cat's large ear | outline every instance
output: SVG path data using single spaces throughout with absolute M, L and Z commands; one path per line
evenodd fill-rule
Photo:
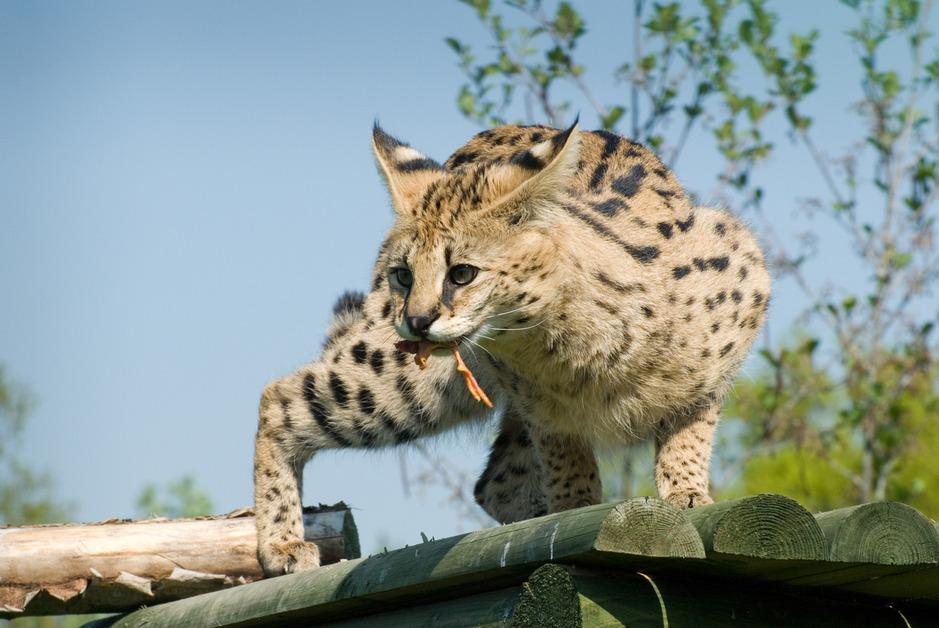
M 514 223 L 538 215 L 541 209 L 550 206 L 560 193 L 568 187 L 570 178 L 578 166 L 580 141 L 577 120 L 572 126 L 550 138 L 518 153 L 505 162 L 487 171 L 488 199 L 486 212 L 496 215 L 504 215 Z
M 445 174 L 443 166 L 402 142 L 384 132 L 376 122 L 373 128 L 372 145 L 378 167 L 386 182 L 395 211 L 399 214 L 411 214 L 414 207 L 430 184 Z

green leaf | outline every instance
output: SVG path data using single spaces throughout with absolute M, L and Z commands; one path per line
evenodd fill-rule
M 606 115 L 602 116 L 600 120 L 602 128 L 608 130 L 613 129 L 625 112 L 624 108 L 620 106 L 614 106 L 608 111 Z
M 910 253 L 894 253 L 891 258 L 890 262 L 893 267 L 897 269 L 901 269 L 907 267 L 912 262 L 913 258 Z

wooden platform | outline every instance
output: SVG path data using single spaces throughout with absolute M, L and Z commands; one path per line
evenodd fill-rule
M 896 503 L 870 504 L 814 515 L 789 498 L 776 495 L 756 495 L 683 512 L 655 498 L 636 498 L 621 503 L 598 505 L 444 539 L 324 567 L 311 572 L 270 579 L 144 609 L 87 624 L 89 628 L 136 626 L 352 626 L 694 626 L 939 626 L 939 533 L 934 522 L 910 507 Z

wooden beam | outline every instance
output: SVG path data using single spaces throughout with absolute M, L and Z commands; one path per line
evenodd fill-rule
M 901 503 L 891 502 L 880 502 L 861 505 L 818 514 L 816 518 L 826 538 L 830 560 L 888 565 L 909 565 L 939 563 L 939 535 L 934 524 L 916 509 Z
M 756 584 L 717 577 L 703 580 L 682 575 L 651 575 L 630 570 L 608 571 L 547 564 L 535 570 L 520 586 L 425 604 L 419 599 L 401 601 L 400 608 L 323 624 L 325 628 L 376 628 L 386 626 L 476 626 L 517 628 L 627 626 L 634 627 L 693 626 L 701 628 L 732 626 L 755 628 L 798 626 L 817 627 L 860 625 L 873 627 L 930 626 L 935 624 L 935 606 L 911 605 L 899 609 L 886 601 L 829 591 L 800 590 L 771 583 Z
M 234 590 L 226 590 L 137 611 L 117 620 L 114 626 L 172 627 L 189 624 L 219 626 L 272 626 L 292 622 L 331 622 L 350 615 L 384 612 L 406 603 L 431 603 L 455 595 L 464 596 L 520 585 L 541 563 L 579 559 L 629 563 L 661 557 L 673 559 L 703 559 L 704 551 L 695 531 L 673 506 L 654 498 L 637 498 L 620 503 L 592 506 L 435 541 L 301 573 L 265 580 Z M 672 539 L 659 538 L 667 533 Z
M 458 626 L 471 626 L 475 628 L 500 628 L 513 626 L 512 620 L 522 589 L 521 585 L 514 587 L 465 596 L 456 596 L 452 599 L 426 604 L 417 603 L 375 614 L 360 616 L 315 625 L 325 628 L 370 628 L 447 626 L 451 628 Z
M 686 516 L 699 532 L 709 558 L 719 555 L 784 560 L 826 560 L 828 555 L 825 538 L 815 518 L 797 502 L 781 495 L 762 494 L 717 503 L 688 510 Z
M 248 509 L 241 509 L 226 515 L 183 520 L 109 521 L 92 524 L 50 525 L 0 528 L 0 617 L 8 618 L 29 615 L 122 611 L 230 587 L 264 578 L 256 556 L 256 534 L 253 513 Z M 333 506 L 306 510 L 304 515 L 305 537 L 319 544 L 326 563 L 359 556 L 358 536 L 351 512 L 343 503 Z
M 906 625 L 900 613 L 886 601 L 856 596 L 848 597 L 835 591 L 817 591 L 784 587 L 767 583 L 757 586 L 752 583 L 716 578 L 708 579 L 651 575 L 640 573 L 611 573 L 581 571 L 571 574 L 579 597 L 582 626 L 694 626 L 700 628 L 738 626 L 743 628 L 856 626 L 894 628 Z

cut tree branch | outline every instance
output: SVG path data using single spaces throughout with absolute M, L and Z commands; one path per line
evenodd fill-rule
M 121 611 L 182 598 L 262 579 L 263 574 L 257 559 L 255 521 L 251 509 L 240 509 L 226 515 L 181 520 L 107 521 L 101 523 L 0 527 L 0 618 L 40 615 Z M 324 563 L 359 557 L 358 535 L 351 513 L 345 504 L 304 509 L 305 538 L 319 545 Z

